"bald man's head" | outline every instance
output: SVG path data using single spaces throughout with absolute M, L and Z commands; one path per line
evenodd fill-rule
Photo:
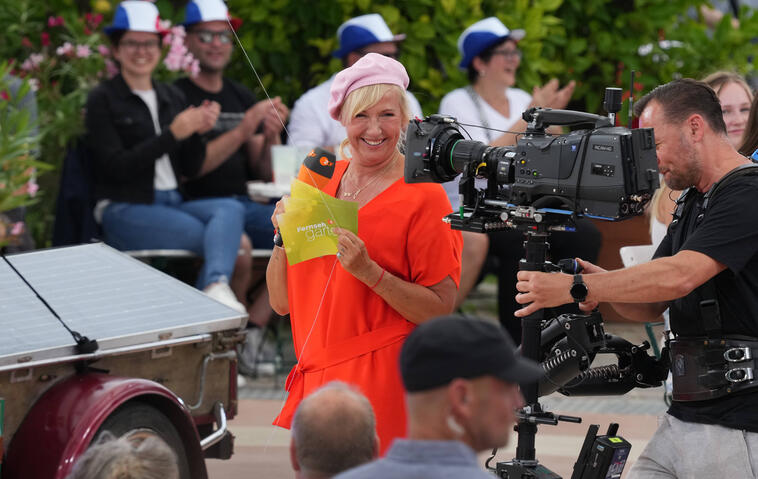
M 306 477 L 329 477 L 374 459 L 378 451 L 375 427 L 375 417 L 370 403 L 363 395 L 343 383 L 332 382 L 312 393 L 300 403 L 293 419 L 292 428 L 293 466 Z

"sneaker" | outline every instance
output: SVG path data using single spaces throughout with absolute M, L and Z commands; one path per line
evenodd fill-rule
M 246 334 L 246 339 L 244 343 L 237 346 L 238 368 L 239 373 L 251 377 L 256 377 L 257 359 L 261 342 L 263 339 L 263 329 L 259 328 L 248 328 Z
M 203 291 L 206 295 L 215 300 L 241 313 L 246 314 L 247 310 L 243 304 L 239 302 L 228 284 L 223 282 L 216 282 L 206 287 Z

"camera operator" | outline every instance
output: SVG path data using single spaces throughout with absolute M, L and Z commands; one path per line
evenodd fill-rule
M 621 315 L 636 321 L 651 321 L 670 306 L 671 328 L 676 337 L 671 343 L 672 370 L 674 379 L 674 401 L 651 440 L 630 473 L 629 478 L 686 477 L 752 477 L 758 469 L 758 390 L 758 381 L 752 379 L 752 360 L 758 347 L 758 212 L 758 179 L 742 167 L 750 162 L 736 151 L 729 141 L 718 97 L 705 83 L 683 78 L 658 87 L 636 104 L 641 126 L 654 128 L 659 169 L 667 185 L 674 190 L 689 189 L 678 202 L 677 213 L 651 262 L 611 272 L 580 259 L 585 275 L 573 275 L 519 271 L 516 301 L 525 306 L 515 314 L 522 318 L 540 309 L 576 301 L 585 312 L 603 302 L 610 302 Z M 734 364 L 742 366 L 742 373 L 733 373 Z

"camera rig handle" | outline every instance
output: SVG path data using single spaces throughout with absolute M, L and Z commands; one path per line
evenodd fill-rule
M 522 114 L 522 118 L 527 122 L 527 133 L 544 133 L 545 128 L 554 125 L 574 125 L 591 123 L 596 128 L 614 126 L 608 117 L 590 113 L 577 111 L 534 107 L 527 110 Z

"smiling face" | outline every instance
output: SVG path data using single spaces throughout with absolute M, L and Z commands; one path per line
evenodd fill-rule
M 378 165 L 391 159 L 397 151 L 396 146 L 406 122 L 403 117 L 400 94 L 395 88 L 386 92 L 377 103 L 357 113 L 347 121 L 346 127 L 348 140 L 353 160 L 357 161 L 366 166 Z M 355 94 L 358 90 L 350 94 Z
M 730 142 L 736 149 L 741 146 L 744 136 L 746 126 L 750 111 L 751 104 L 751 100 L 747 92 L 742 85 L 732 82 L 722 86 L 718 93 L 719 100 L 721 104 L 724 119 L 727 129 L 727 134 Z
M 188 49 L 198 61 L 202 71 L 217 72 L 223 71 L 230 59 L 232 48 L 233 35 L 228 23 L 221 21 L 212 21 L 210 22 L 203 22 L 193 26 L 190 30 L 185 38 L 185 43 Z
M 113 56 L 120 64 L 121 71 L 124 76 L 134 78 L 149 77 L 159 62 L 161 54 L 160 43 L 160 37 L 157 33 L 126 31 L 118 43 L 113 49 Z
M 496 82 L 506 88 L 513 86 L 515 84 L 517 71 L 520 65 L 521 54 L 517 47 L 516 41 L 508 40 L 503 43 L 495 47 L 492 51 L 489 60 L 485 60 L 480 57 L 476 57 L 473 61 L 474 68 L 479 72 L 482 78 L 485 78 L 489 81 Z

